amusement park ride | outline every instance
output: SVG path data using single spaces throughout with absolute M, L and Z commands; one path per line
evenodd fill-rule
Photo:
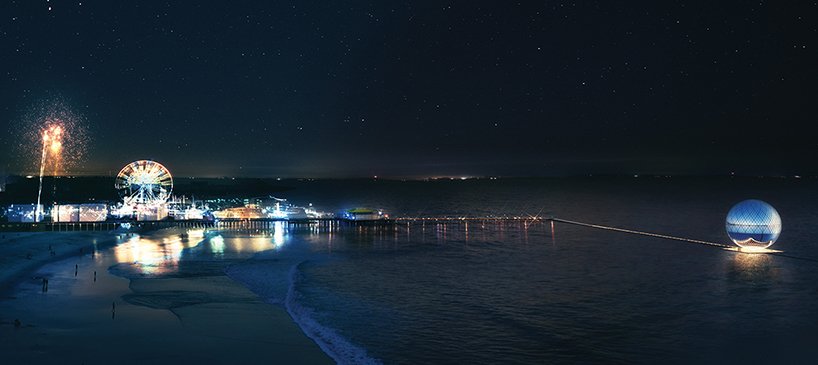
M 160 220 L 168 216 L 168 204 L 173 188 L 173 179 L 171 174 L 165 166 L 155 161 L 149 160 L 139 160 L 128 164 L 118 172 L 115 182 L 115 188 L 123 200 L 122 205 L 118 210 L 116 215 L 123 217 L 134 217 L 139 220 Z
M 140 160 L 131 163 L 122 168 L 117 175 L 115 182 L 115 187 L 123 199 L 124 205 L 131 206 L 152 206 L 165 203 L 169 198 L 173 188 L 173 181 L 172 176 L 167 168 L 161 164 L 157 162 L 149 160 Z
M 125 165 L 117 174 L 114 181 L 114 188 L 120 198 L 118 201 L 89 199 L 83 199 L 45 206 L 38 204 L 11 204 L 6 210 L 5 218 L 10 222 L 28 223 L 41 222 L 42 215 L 51 223 L 94 222 L 112 221 L 116 222 L 176 220 L 257 219 L 290 220 L 296 219 L 333 218 L 335 214 L 316 210 L 311 204 L 302 207 L 291 204 L 287 200 L 268 195 L 246 198 L 214 198 L 210 200 L 197 200 L 193 197 L 174 196 L 174 183 L 172 173 L 162 164 L 152 160 L 138 160 Z M 371 212 L 359 209 L 344 213 L 340 218 L 354 220 L 385 219 L 385 215 L 374 216 Z
M 173 179 L 169 170 L 163 164 L 150 160 L 139 160 L 128 164 L 120 170 L 115 180 L 115 188 L 122 199 L 121 205 L 115 210 L 114 215 L 121 219 L 152 220 L 160 220 L 170 217 L 174 219 L 204 219 L 216 217 L 221 218 L 267 218 L 280 219 L 318 217 L 326 215 L 311 208 L 294 207 L 287 203 L 286 199 L 270 198 L 276 201 L 273 206 L 263 207 L 253 204 L 211 212 L 205 207 L 197 207 L 194 199 L 190 201 L 182 197 L 180 201 L 172 195 L 173 187 Z

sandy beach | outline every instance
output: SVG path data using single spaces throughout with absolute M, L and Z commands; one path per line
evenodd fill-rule
M 7 290 L 0 303 L 0 347 L 4 363 L 39 363 L 100 364 L 114 362 L 125 364 L 203 363 L 214 364 L 290 363 L 325 364 L 333 362 L 293 321 L 282 306 L 265 303 L 254 293 L 219 272 L 212 274 L 197 273 L 191 276 L 147 277 L 115 275 L 108 269 L 116 265 L 135 265 L 134 251 L 159 250 L 146 257 L 163 257 L 176 266 L 181 254 L 177 248 L 189 249 L 199 245 L 193 239 L 188 242 L 177 230 L 162 230 L 134 238 L 99 232 L 6 234 L 0 267 Z M 42 291 L 42 277 L 49 279 L 49 291 Z M 207 261 L 202 266 L 212 271 L 214 263 Z M 94 239 L 98 250 L 91 255 Z M 17 318 L 22 324 L 18 327 L 13 323 Z M 58 253 L 51 256 L 49 246 Z
M 0 294 L 5 294 L 15 283 L 45 264 L 65 259 L 69 257 L 86 254 L 115 245 L 123 239 L 127 234 L 122 232 L 0 232 Z

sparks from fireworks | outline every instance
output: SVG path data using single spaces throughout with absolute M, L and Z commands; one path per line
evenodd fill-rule
M 60 176 L 77 173 L 77 169 L 82 168 L 85 157 L 89 139 L 87 123 L 84 117 L 76 112 L 63 98 L 49 98 L 29 108 L 22 116 L 18 123 L 13 123 L 12 133 L 19 142 L 16 149 L 17 161 L 12 168 L 24 174 L 34 175 L 41 170 L 43 175 Z
M 42 199 L 43 177 L 47 175 L 58 176 L 75 173 L 74 169 L 82 166 L 88 144 L 87 124 L 84 118 L 61 97 L 46 99 L 28 109 L 17 123 L 12 124 L 11 136 L 19 142 L 16 149 L 17 165 L 15 169 L 24 174 L 37 174 L 39 181 L 35 219 L 39 221 L 41 213 L 40 206 Z
M 56 176 L 60 171 L 60 167 L 62 159 L 63 128 L 58 119 L 47 129 L 43 132 L 44 140 L 44 144 L 48 144 L 49 153 L 51 157 L 53 169 L 52 175 Z
M 58 119 L 54 121 L 47 121 L 46 126 L 42 132 L 42 148 L 39 175 L 39 183 L 36 207 L 35 221 L 39 221 L 41 213 L 40 208 L 42 192 L 43 178 L 47 156 L 50 156 L 53 161 L 54 170 L 53 175 L 56 176 L 59 171 L 59 165 L 61 158 L 63 135 L 63 128 Z

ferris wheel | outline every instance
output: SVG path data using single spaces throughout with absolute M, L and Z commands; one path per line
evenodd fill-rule
M 160 163 L 150 160 L 140 160 L 131 163 L 122 168 L 118 174 L 115 181 L 115 187 L 124 201 L 124 205 L 154 205 L 164 203 L 170 196 L 173 186 L 173 182 L 172 177 L 168 169 Z

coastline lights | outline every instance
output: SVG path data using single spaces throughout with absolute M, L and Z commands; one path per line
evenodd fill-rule
M 733 242 L 738 246 L 740 251 L 745 252 L 765 252 L 778 238 L 782 229 L 782 221 L 777 211 L 769 204 L 760 200 L 751 199 L 740 202 L 732 207 L 727 215 L 725 226 L 728 235 Z

